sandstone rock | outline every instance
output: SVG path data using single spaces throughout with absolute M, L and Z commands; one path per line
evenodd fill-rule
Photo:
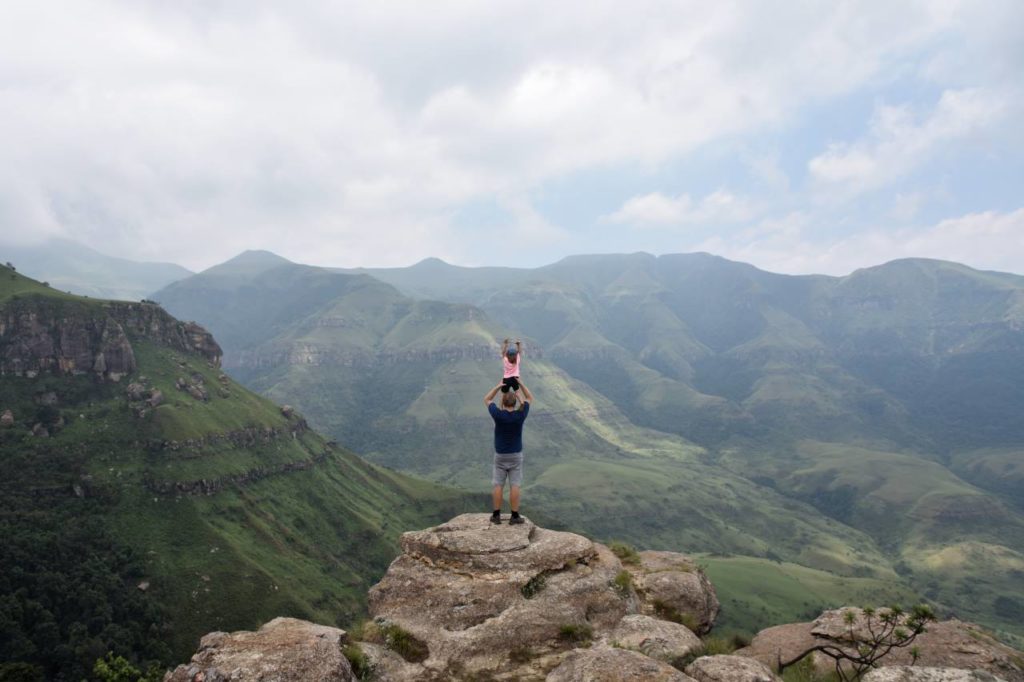
M 370 643 L 362 642 L 357 644 L 364 654 L 371 671 L 374 682 L 402 682 L 423 679 L 425 673 L 421 666 L 408 663 L 397 654 L 382 646 Z
M 574 644 L 564 636 L 567 626 L 591 631 L 595 638 L 610 632 L 623 616 L 636 611 L 639 606 L 632 592 L 622 595 L 611 585 L 622 564 L 608 549 L 577 535 L 538 528 L 528 521 L 520 526 L 490 525 L 488 514 L 464 514 L 438 527 L 402 535 L 403 552 L 369 593 L 370 615 L 398 626 L 427 644 L 429 654 L 423 669 L 441 677 L 453 672 L 470 675 L 481 671 L 498 676 L 516 668 L 513 650 L 529 650 L 532 659 L 546 660 L 560 657 Z
M 10 409 L 6 409 L 0 416 L 0 426 L 4 427 L 8 427 L 13 426 L 14 422 L 14 417 L 13 413 Z
M 699 682 L 777 682 L 781 679 L 773 673 L 767 666 L 753 659 L 741 656 L 731 655 L 702 656 L 685 668 L 686 673 Z
M 349 663 L 342 653 L 341 647 L 346 638 L 346 633 L 338 629 L 289 618 L 277 618 L 264 625 L 256 632 L 241 631 L 232 633 L 214 632 L 202 638 L 199 649 L 189 664 L 179 666 L 165 676 L 164 682 L 255 682 L 260 681 L 295 682 L 313 680 L 322 680 L 328 682 L 347 682 L 355 680 Z
M 928 624 L 927 630 L 916 638 L 911 646 L 919 651 L 917 666 L 979 670 L 987 671 L 1009 682 L 1024 682 L 1024 655 L 992 638 L 976 625 L 952 619 Z M 779 660 L 790 660 L 815 645 L 829 643 L 843 643 L 848 637 L 849 626 L 842 621 L 842 612 L 851 609 L 860 614 L 860 610 L 852 607 L 825 612 L 812 623 L 798 623 L 772 627 L 758 633 L 749 646 L 735 653 L 754 658 L 769 666 L 775 667 Z M 878 663 L 882 666 L 908 666 L 913 662 L 909 647 L 893 650 Z M 815 665 L 822 671 L 834 670 L 833 659 L 815 653 Z M 854 625 L 855 633 L 861 626 L 859 619 Z
M 633 583 L 642 601 L 643 613 L 670 620 L 675 620 L 689 626 L 698 634 L 703 634 L 711 630 L 719 610 L 719 602 L 713 586 L 703 571 L 691 560 L 682 554 L 660 551 L 644 551 L 639 553 L 640 565 L 626 565 L 633 578 Z
M 629 650 L 610 647 L 595 647 L 590 649 L 577 649 L 567 656 L 564 661 L 547 676 L 547 682 L 692 682 L 692 678 L 667 664 Z
M 889 666 L 870 671 L 860 679 L 864 682 L 996 682 L 1001 679 L 986 671 L 978 670 L 967 670 L 952 668 L 946 668 L 907 666 Z
M 699 651 L 703 645 L 702 641 L 685 626 L 668 621 L 653 618 L 645 615 L 635 614 L 625 616 L 618 624 L 609 636 L 609 640 L 613 645 L 641 652 L 647 656 L 671 663 L 676 660 Z
M 164 396 L 162 392 L 158 389 L 154 389 L 151 393 L 148 401 L 149 405 L 154 408 L 164 403 Z
M 36 423 L 33 427 L 31 432 L 33 436 L 42 437 L 49 437 L 49 432 L 42 423 Z
M 128 385 L 126 389 L 127 396 L 130 401 L 140 401 L 144 399 L 146 395 L 146 389 L 142 384 L 133 382 Z
M 207 401 L 209 396 L 207 391 L 202 387 L 194 384 L 187 386 L 187 391 L 194 399 L 202 401 Z
M 290 405 L 283 405 L 280 409 L 282 414 L 287 417 L 291 416 L 294 412 L 294 408 Z

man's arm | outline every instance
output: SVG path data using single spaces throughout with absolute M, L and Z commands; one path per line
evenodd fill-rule
M 504 358 L 507 352 L 509 345 L 509 339 L 505 338 L 502 345 L 501 356 L 502 357 Z
M 532 403 L 534 398 L 532 394 L 528 388 L 520 380 L 519 385 L 520 389 L 522 392 L 524 397 L 524 401 Z
M 499 384 L 492 389 L 488 393 L 484 398 L 484 405 L 490 405 L 495 396 L 501 388 L 502 384 Z

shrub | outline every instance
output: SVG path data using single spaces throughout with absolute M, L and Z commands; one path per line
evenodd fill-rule
M 588 645 L 593 637 L 593 628 L 588 624 L 567 624 L 561 626 L 559 632 L 559 639 L 574 645 Z
M 908 647 L 918 635 L 926 631 L 927 623 L 935 620 L 935 615 L 927 605 L 917 605 L 907 614 L 898 606 L 878 610 L 868 607 L 862 609 L 866 634 L 856 629 L 858 618 L 856 611 L 848 610 L 842 616 L 849 629 L 847 635 L 849 642 L 820 644 L 810 648 L 788 661 L 779 661 L 779 672 L 784 674 L 786 670 L 802 662 L 816 652 L 833 659 L 836 677 L 843 682 L 857 680 L 866 672 L 876 666 L 878 661 L 894 649 Z M 913 663 L 917 661 L 918 653 L 916 647 L 910 649 Z
M 629 596 L 632 588 L 632 575 L 626 570 L 621 570 L 610 583 L 612 588 L 622 597 L 625 598 Z
M 608 548 L 625 564 L 636 565 L 640 565 L 640 558 L 638 553 L 632 545 L 617 541 L 613 541 L 608 544 Z
M 344 646 L 342 650 L 343 654 L 349 662 L 353 672 L 358 680 L 366 680 L 370 678 L 372 671 L 370 663 L 365 653 L 359 645 L 355 643 L 351 643 Z
M 429 657 L 429 651 L 426 644 L 396 624 L 387 624 L 380 628 L 384 641 L 384 645 L 398 654 L 407 661 L 415 663 L 421 662 Z
M 543 590 L 546 584 L 546 579 L 544 574 L 540 573 L 531 578 L 528 582 L 521 587 L 520 591 L 524 598 L 529 599 L 533 598 L 538 593 Z

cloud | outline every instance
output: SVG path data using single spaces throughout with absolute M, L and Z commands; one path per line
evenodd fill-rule
M 657 192 L 631 198 L 625 202 L 619 210 L 602 218 L 606 222 L 631 224 L 637 226 L 710 225 L 748 221 L 754 214 L 754 210 L 749 201 L 724 190 L 718 190 L 695 202 L 688 194 L 682 194 L 676 197 L 669 197 Z
M 779 218 L 763 221 L 753 228 L 729 237 L 716 236 L 697 245 L 695 249 L 710 251 L 738 260 L 749 262 L 770 271 L 797 274 L 815 273 L 837 275 L 845 275 L 857 269 L 900 258 L 931 258 L 960 262 L 976 268 L 1021 273 L 1024 260 L 1024 207 L 1010 212 L 984 211 L 946 219 L 926 227 L 893 230 L 869 229 L 844 237 L 820 237 L 821 223 L 805 212 L 794 212 Z
M 628 9 L 610 2 L 406 3 L 234 0 L 215 3 L 15 2 L 6 3 L 0 36 L 0 241 L 60 234 L 123 257 L 176 261 L 200 269 L 246 248 L 268 248 L 295 259 L 340 265 L 401 265 L 431 254 L 462 262 L 487 262 L 486 239 L 468 239 L 450 220 L 465 203 L 517 200 L 513 216 L 541 259 L 595 248 L 589 237 L 573 241 L 527 200 L 571 175 L 631 166 L 653 174 L 704 146 L 744 135 L 769 135 L 791 123 L 803 108 L 863 89 L 917 53 L 932 55 L 948 43 L 957 44 L 958 3 L 925 2 L 783 5 L 773 2 L 639 2 Z M 685 194 L 646 200 L 646 211 L 679 217 L 682 222 L 742 221 L 743 201 L 724 192 L 697 199 Z M 839 148 L 824 167 L 841 176 L 862 147 Z M 777 166 L 761 164 L 769 187 L 787 184 Z M 929 63 L 927 78 L 940 80 L 948 69 L 938 57 Z M 872 138 L 862 145 L 869 158 L 885 146 Z M 1019 10 L 1005 6 L 1006 26 Z
M 986 129 L 1001 118 L 1007 108 L 1004 98 L 997 92 L 977 88 L 944 91 L 932 112 L 919 122 L 909 107 L 880 105 L 876 107 L 868 135 L 854 143 L 832 143 L 825 151 L 808 162 L 809 172 L 818 183 L 838 187 L 852 196 L 887 184 L 906 175 L 950 144 Z

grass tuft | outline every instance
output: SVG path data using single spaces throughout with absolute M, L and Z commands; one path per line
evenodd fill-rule
M 349 662 L 353 672 L 357 679 L 362 680 L 368 680 L 372 674 L 372 667 L 366 654 L 358 644 L 351 643 L 343 646 L 342 650 L 343 654 Z
M 625 598 L 629 596 L 632 590 L 632 575 L 626 570 L 621 570 L 610 583 L 611 587 L 618 593 L 620 597 Z
M 626 543 L 618 541 L 613 541 L 608 543 L 608 548 L 625 564 L 636 565 L 640 565 L 640 556 L 634 547 Z
M 593 637 L 593 628 L 588 624 L 565 624 L 560 627 L 558 636 L 560 640 L 571 644 L 575 646 L 585 646 L 589 645 Z
M 544 574 L 540 573 L 531 578 L 528 582 L 521 587 L 520 591 L 525 599 L 530 599 L 543 590 L 546 585 L 546 579 Z

